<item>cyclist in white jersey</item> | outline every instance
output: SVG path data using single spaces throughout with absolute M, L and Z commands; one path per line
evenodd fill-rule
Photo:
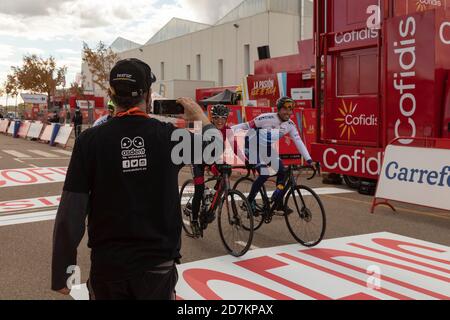
M 246 149 L 247 157 L 252 158 L 249 154 L 249 143 L 269 146 L 289 134 L 292 138 L 298 150 L 310 166 L 314 166 L 314 163 L 305 145 L 302 140 L 295 124 L 291 119 L 295 105 L 295 101 L 288 97 L 284 97 L 278 100 L 277 105 L 278 113 L 263 114 L 259 116 L 252 121 L 231 127 L 235 135 L 241 131 L 247 131 L 256 130 L 256 135 L 251 136 L 247 133 Z M 282 202 L 284 195 L 284 185 L 286 174 L 286 169 L 280 158 L 277 159 L 279 163 L 277 177 L 277 188 L 272 196 L 272 200 L 277 202 L 277 211 L 282 211 L 289 215 L 293 211 L 288 207 L 284 207 Z M 257 194 L 270 177 L 267 172 L 262 172 L 262 168 L 268 168 L 268 163 L 264 163 L 258 153 L 257 160 L 257 164 L 256 168 L 260 175 L 254 183 L 248 198 L 249 202 L 255 207 L 255 199 Z

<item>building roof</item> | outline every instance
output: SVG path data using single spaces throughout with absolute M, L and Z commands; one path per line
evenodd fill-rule
M 118 53 L 134 49 L 141 47 L 142 45 L 132 41 L 125 39 L 121 37 L 118 37 L 110 46 L 110 48 L 113 52 Z
M 266 12 L 277 12 L 298 15 L 300 15 L 301 1 L 297 0 L 243 0 L 237 7 L 233 9 L 213 25 L 219 25 L 232 22 Z M 206 29 L 212 27 L 211 25 L 192 21 L 178 18 L 172 18 L 169 22 L 156 33 L 151 39 L 147 41 L 145 45 L 155 44 L 161 42 Z M 118 53 L 139 48 L 144 46 L 121 37 L 118 37 L 110 47 L 114 52 Z M 312 2 L 314 0 L 304 0 Z
M 219 25 L 235 21 L 262 13 L 267 12 L 277 12 L 298 15 L 300 12 L 301 1 L 295 0 L 245 0 L 234 9 L 232 10 L 221 19 L 214 24 Z
M 145 45 L 152 44 L 164 41 L 185 35 L 211 27 L 210 25 L 196 22 L 182 19 L 178 18 L 172 18 L 169 22 L 152 37 Z

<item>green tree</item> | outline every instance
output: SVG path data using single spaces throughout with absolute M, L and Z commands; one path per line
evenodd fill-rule
M 65 75 L 67 71 L 67 67 L 65 66 L 58 68 L 55 60 L 51 55 L 48 59 L 44 59 L 35 55 L 27 55 L 23 57 L 23 65 L 20 67 L 12 67 L 13 75 L 19 89 L 37 93 L 46 94 L 48 98 L 48 107 L 50 110 L 51 104 L 51 97 L 55 95 L 57 87 L 65 84 Z

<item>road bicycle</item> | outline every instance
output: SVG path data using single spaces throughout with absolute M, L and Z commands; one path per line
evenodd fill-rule
M 252 243 L 254 230 L 253 225 L 253 213 L 246 197 L 240 191 L 231 189 L 230 178 L 232 171 L 232 167 L 227 165 L 218 165 L 220 176 L 208 179 L 205 183 L 205 190 L 200 208 L 199 219 L 201 238 L 208 225 L 208 218 L 217 214 L 218 226 L 220 237 L 224 246 L 228 253 L 236 257 L 244 256 L 250 248 Z M 196 237 L 192 228 L 192 203 L 194 196 L 195 188 L 194 181 L 191 179 L 184 183 L 180 191 L 181 212 L 183 223 L 183 229 L 189 237 Z M 211 183 L 215 183 L 215 187 L 211 187 Z
M 318 170 L 309 166 L 296 166 L 292 165 L 287 168 L 286 179 L 284 183 L 284 190 L 286 190 L 283 200 L 284 207 L 288 206 L 294 211 L 288 215 L 286 212 L 279 214 L 276 210 L 278 206 L 276 202 L 271 201 L 270 194 L 263 185 L 256 198 L 256 205 L 254 208 L 254 225 L 253 227 L 255 231 L 261 228 L 263 224 L 270 224 L 273 220 L 274 216 L 281 216 L 285 218 L 285 221 L 290 232 L 297 242 L 307 247 L 313 247 L 319 244 L 322 240 L 325 234 L 326 228 L 326 213 L 322 201 L 315 191 L 304 185 L 299 185 L 294 174 L 296 171 L 309 170 L 313 170 L 313 175 L 307 179 L 311 180 L 317 175 Z M 249 176 L 253 170 L 248 168 L 247 175 L 241 178 L 234 184 L 233 189 L 241 191 L 243 194 L 248 195 L 255 180 Z M 251 225 L 244 225 L 244 228 L 251 229 Z

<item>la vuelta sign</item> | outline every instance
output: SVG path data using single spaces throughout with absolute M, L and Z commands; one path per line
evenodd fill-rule
M 246 256 L 239 259 L 232 257 L 222 257 L 178 266 L 180 277 L 177 287 L 178 300 L 410 300 L 435 299 L 446 300 L 450 299 L 450 248 L 389 233 L 373 234 L 325 241 L 317 248 L 309 249 L 296 245 L 250 251 Z
M 280 91 L 279 87 L 278 74 L 274 74 L 272 75 L 261 75 L 249 76 L 247 79 L 247 83 L 249 92 L 249 96 L 250 100 L 267 99 L 271 100 L 275 98 L 280 96 Z

